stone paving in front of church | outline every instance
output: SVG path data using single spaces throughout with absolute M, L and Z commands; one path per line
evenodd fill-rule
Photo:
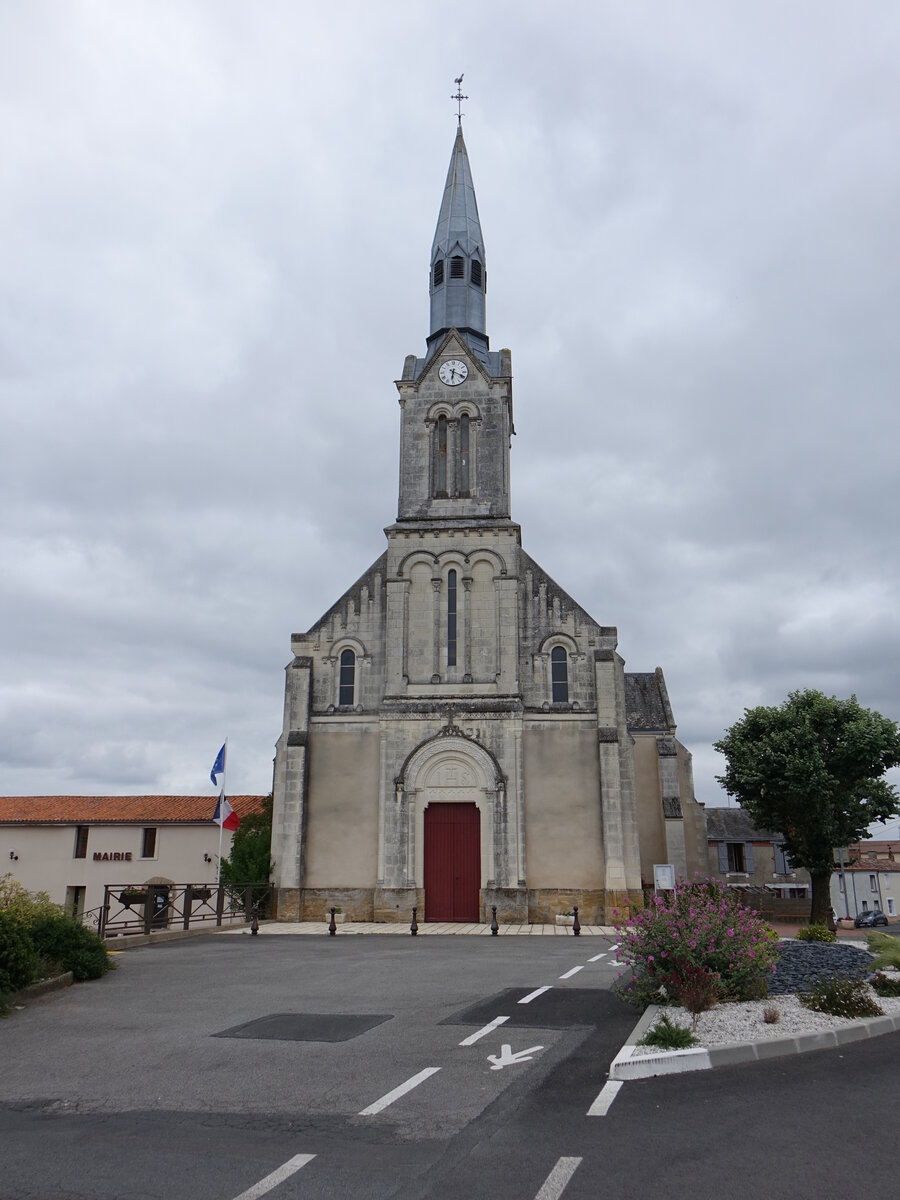
M 454 935 L 491 936 L 490 924 L 475 923 L 423 922 L 418 924 L 418 935 Z M 397 922 L 351 922 L 337 923 L 336 928 L 339 935 L 353 934 L 366 935 L 381 934 L 410 935 L 409 925 Z M 552 924 L 500 924 L 498 932 L 500 936 L 574 936 L 572 927 Z M 311 922 L 267 922 L 260 925 L 259 933 L 267 935 L 279 934 L 324 935 L 328 934 L 328 921 Z M 581 935 L 611 937 L 616 936 L 616 930 L 613 926 L 581 925 Z M 246 925 L 239 928 L 221 930 L 221 934 L 244 935 L 250 932 Z

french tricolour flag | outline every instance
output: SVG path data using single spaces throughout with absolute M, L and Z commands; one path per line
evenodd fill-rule
M 224 829 L 231 831 L 235 831 L 239 826 L 240 820 L 225 797 L 224 793 L 220 793 L 213 819 L 217 823 Z

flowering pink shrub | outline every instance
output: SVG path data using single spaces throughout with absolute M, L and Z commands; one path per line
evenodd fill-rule
M 632 917 L 620 931 L 619 958 L 632 966 L 633 979 L 619 989 L 624 998 L 642 1006 L 677 996 L 681 984 L 701 971 L 715 978 L 719 998 L 736 1000 L 765 997 L 777 957 L 777 934 L 753 911 L 741 904 L 739 891 L 726 888 L 720 881 L 714 879 L 680 883 L 675 895 L 655 895 L 648 908 Z

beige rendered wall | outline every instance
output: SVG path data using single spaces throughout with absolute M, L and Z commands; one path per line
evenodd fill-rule
M 218 826 L 211 822 L 201 825 L 157 825 L 156 852 L 154 858 L 140 858 L 144 826 L 89 826 L 86 859 L 73 858 L 76 826 L 0 826 L 0 875 L 8 872 L 29 891 L 45 890 L 54 902 L 64 904 L 67 886 L 85 886 L 85 910 L 97 908 L 103 903 L 104 885 L 140 884 L 153 881 L 215 885 L 216 880 L 219 833 Z M 105 852 L 133 855 L 131 861 L 97 861 L 93 855 Z M 232 834 L 225 830 L 221 850 L 226 858 L 230 853 Z M 204 851 L 214 860 L 208 864 L 203 861 Z M 19 857 L 10 861 L 10 850 Z
M 562 721 L 523 731 L 523 752 L 525 787 L 525 834 L 527 879 L 529 889 L 603 889 L 604 877 L 596 725 L 589 727 Z
M 638 820 L 642 881 L 649 886 L 653 886 L 654 874 L 654 865 L 668 862 L 665 827 L 660 790 L 656 734 L 633 733 Z
M 309 738 L 309 788 L 307 798 L 307 839 L 306 852 L 307 874 L 303 885 L 308 888 L 374 887 L 376 882 L 378 846 L 378 783 L 380 772 L 380 735 L 376 729 L 362 730 L 356 727 L 335 722 L 328 727 L 311 730 Z

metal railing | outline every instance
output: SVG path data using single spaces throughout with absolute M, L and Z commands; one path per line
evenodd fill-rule
M 203 884 L 155 884 L 105 885 L 102 907 L 84 912 L 82 920 L 102 937 L 135 935 L 175 929 L 187 930 L 203 924 L 219 926 L 237 921 L 250 923 L 266 915 L 273 898 L 273 887 L 268 884 L 222 884 L 218 886 Z

